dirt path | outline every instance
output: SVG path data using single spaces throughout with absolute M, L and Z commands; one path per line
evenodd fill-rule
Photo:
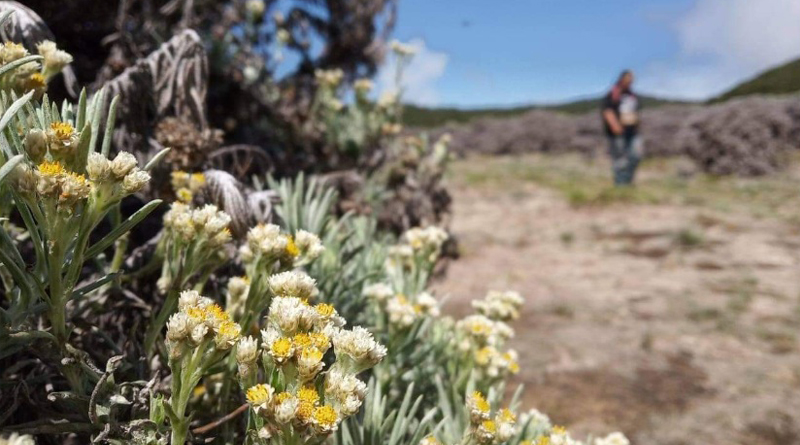
M 438 294 L 449 296 L 447 311 L 460 316 L 470 311 L 469 300 L 483 296 L 489 289 L 514 289 L 528 299 L 513 345 L 520 352 L 523 370 L 518 379 L 526 385 L 526 404 L 549 414 L 555 423 L 565 424 L 580 434 L 604 434 L 620 428 L 638 444 L 800 444 L 800 344 L 797 337 L 800 320 L 800 236 L 795 226 L 778 219 L 757 219 L 742 212 L 722 212 L 692 206 L 615 204 L 593 207 L 571 207 L 559 193 L 528 182 L 511 188 L 475 185 L 455 178 L 453 231 L 459 238 L 463 257 L 450 266 L 446 279 L 435 287 Z

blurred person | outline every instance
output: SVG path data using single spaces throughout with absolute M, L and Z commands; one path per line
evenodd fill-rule
M 611 158 L 615 185 L 631 185 L 641 157 L 641 141 L 639 135 L 639 119 L 638 115 L 640 106 L 638 98 L 631 88 L 634 80 L 634 74 L 629 70 L 624 70 L 619 76 L 617 81 L 602 101 L 602 118 L 605 130 L 609 143 L 609 153 Z

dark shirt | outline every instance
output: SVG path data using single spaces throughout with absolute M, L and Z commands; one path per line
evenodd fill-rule
M 630 137 L 638 135 L 639 123 L 638 117 L 640 106 L 638 98 L 635 93 L 629 90 L 621 90 L 616 85 L 604 98 L 602 104 L 601 113 L 608 109 L 612 110 L 617 118 L 623 126 L 623 136 Z M 605 131 L 607 136 L 614 136 L 614 135 L 604 117 L 602 119 Z

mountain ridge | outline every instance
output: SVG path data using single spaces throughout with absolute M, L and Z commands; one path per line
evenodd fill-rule
M 433 128 L 449 123 L 463 123 L 484 117 L 495 117 L 500 118 L 516 116 L 534 110 L 546 110 L 570 114 L 579 114 L 598 109 L 602 97 L 594 97 L 550 105 L 533 104 L 510 107 L 493 107 L 470 109 L 455 107 L 430 108 L 413 105 L 404 105 L 404 121 L 409 127 L 424 128 Z M 686 101 L 662 98 L 648 95 L 639 95 L 644 108 L 655 108 L 666 105 L 697 104 L 710 104 L 722 102 L 738 97 L 760 94 L 788 94 L 800 91 L 800 58 L 799 58 L 766 70 L 734 86 L 721 94 L 706 101 Z

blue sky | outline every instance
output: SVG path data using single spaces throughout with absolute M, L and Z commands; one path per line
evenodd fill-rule
M 637 88 L 642 92 L 677 98 L 705 99 L 764 69 L 800 55 L 800 0 L 400 0 L 395 37 L 418 48 L 418 54 L 407 71 L 405 93 L 406 101 L 436 106 L 453 105 L 465 107 L 553 102 L 600 94 L 623 67 L 637 72 Z M 387 68 L 379 77 L 379 85 L 388 89 L 388 72 L 392 70 L 390 61 Z

